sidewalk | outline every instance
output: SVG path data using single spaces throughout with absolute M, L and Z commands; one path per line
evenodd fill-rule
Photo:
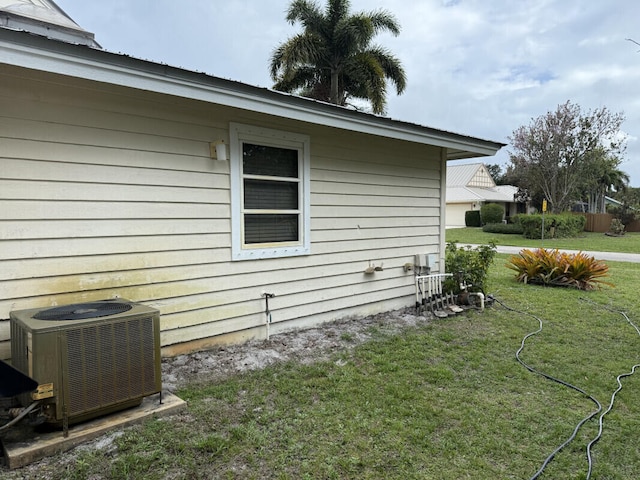
M 582 253 L 592 256 L 599 260 L 619 261 L 623 262 L 640 263 L 640 254 L 629 253 L 609 252 L 586 251 L 582 251 Z M 540 247 L 528 247 L 502 246 L 498 245 L 496 248 L 498 253 L 517 254 L 522 250 L 526 248 L 530 250 L 534 250 Z M 459 246 L 469 246 L 476 249 L 479 245 L 474 244 L 459 244 Z M 578 250 L 562 250 L 563 252 L 572 253 L 578 253 Z

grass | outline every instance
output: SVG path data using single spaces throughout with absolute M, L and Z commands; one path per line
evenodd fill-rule
M 535 375 L 518 364 L 514 355 L 524 335 L 538 329 L 538 322 L 530 316 L 513 313 L 497 305 L 482 313 L 472 311 L 457 317 L 429 322 L 394 335 L 385 334 L 384 324 L 376 328 L 376 339 L 328 362 L 306 365 L 288 363 L 245 374 L 217 384 L 191 386 L 177 393 L 189 402 L 188 417 L 151 420 L 128 430 L 116 440 L 117 452 L 84 451 L 75 463 L 51 478 L 194 479 L 519 479 L 530 478 L 557 446 L 567 439 L 578 422 L 595 408 L 583 395 Z M 585 302 L 582 298 L 623 309 L 638 323 L 640 310 L 637 299 L 640 271 L 636 265 L 610 262 L 611 281 L 618 287 L 589 292 L 515 284 L 512 272 L 504 267 L 507 256 L 499 254 L 489 275 L 489 290 L 507 304 L 543 318 L 543 332 L 529 339 L 521 357 L 536 368 L 574 384 L 595 396 L 606 407 L 616 386 L 615 377 L 639 361 L 640 337 L 623 317 Z M 625 379 L 613 411 L 605 418 L 604 437 L 594 446 L 594 479 L 637 479 L 640 466 L 637 433 L 640 429 L 640 375 Z M 573 443 L 555 457 L 541 478 L 584 479 L 586 472 L 585 446 L 597 432 L 597 422 L 589 421 Z
M 537 240 L 527 239 L 519 235 L 488 233 L 483 232 L 481 228 L 467 227 L 467 228 L 446 229 L 446 241 L 461 244 L 486 244 L 492 241 L 497 245 L 540 248 L 538 247 L 579 250 L 586 251 L 600 251 L 630 253 L 640 253 L 640 232 L 628 233 L 620 237 L 610 237 L 601 233 L 585 232 L 578 238 L 551 239 Z

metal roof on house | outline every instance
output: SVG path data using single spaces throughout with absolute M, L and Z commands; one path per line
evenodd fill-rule
M 491 188 L 461 187 L 447 187 L 446 192 L 446 199 L 447 203 L 491 202 L 514 202 L 514 195 L 518 190 L 518 188 L 510 185 L 504 185 Z
M 447 203 L 463 203 L 484 202 L 488 201 L 493 202 L 514 202 L 514 195 L 519 188 L 509 185 L 503 185 L 497 186 L 483 163 L 472 163 L 474 164 L 456 165 L 447 165 L 446 199 Z
M 63 38 L 56 38 L 30 29 L 0 28 L 0 63 L 51 73 L 206 102 L 351 131 L 445 148 L 447 161 L 493 155 L 506 144 L 493 141 L 446 131 L 376 115 L 226 79 L 99 49 L 97 44 L 84 43 Z M 29 4 L 37 1 L 23 0 Z
M 483 163 L 472 163 L 474 164 L 454 165 L 447 165 L 447 187 L 451 186 L 464 187 L 481 187 L 492 188 L 496 186 L 496 184 Z
M 0 0 L 0 27 L 31 32 L 32 33 L 67 42 L 99 47 L 94 38 L 94 34 L 83 29 L 76 23 L 52 0 Z

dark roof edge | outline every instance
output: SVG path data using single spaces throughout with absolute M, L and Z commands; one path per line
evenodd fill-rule
M 367 113 L 240 82 L 137 58 L 84 45 L 73 44 L 22 31 L 17 31 L 0 28 L 0 53 L 6 50 L 0 57 L 4 63 L 82 78 L 207 101 L 340 128 L 383 136 L 439 146 L 448 148 L 450 160 L 493 155 L 505 144 Z M 4 41 L 12 46 L 5 46 Z

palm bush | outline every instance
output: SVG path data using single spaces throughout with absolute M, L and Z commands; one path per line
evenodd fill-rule
M 559 286 L 575 288 L 582 290 L 591 290 L 603 284 L 613 286 L 613 284 L 602 279 L 608 275 L 608 266 L 603 262 L 582 252 L 574 253 L 561 252 L 557 249 L 553 250 L 540 249 L 534 250 L 524 249 L 516 256 L 510 257 L 506 267 L 516 271 L 516 280 L 520 282 L 552 286 Z

